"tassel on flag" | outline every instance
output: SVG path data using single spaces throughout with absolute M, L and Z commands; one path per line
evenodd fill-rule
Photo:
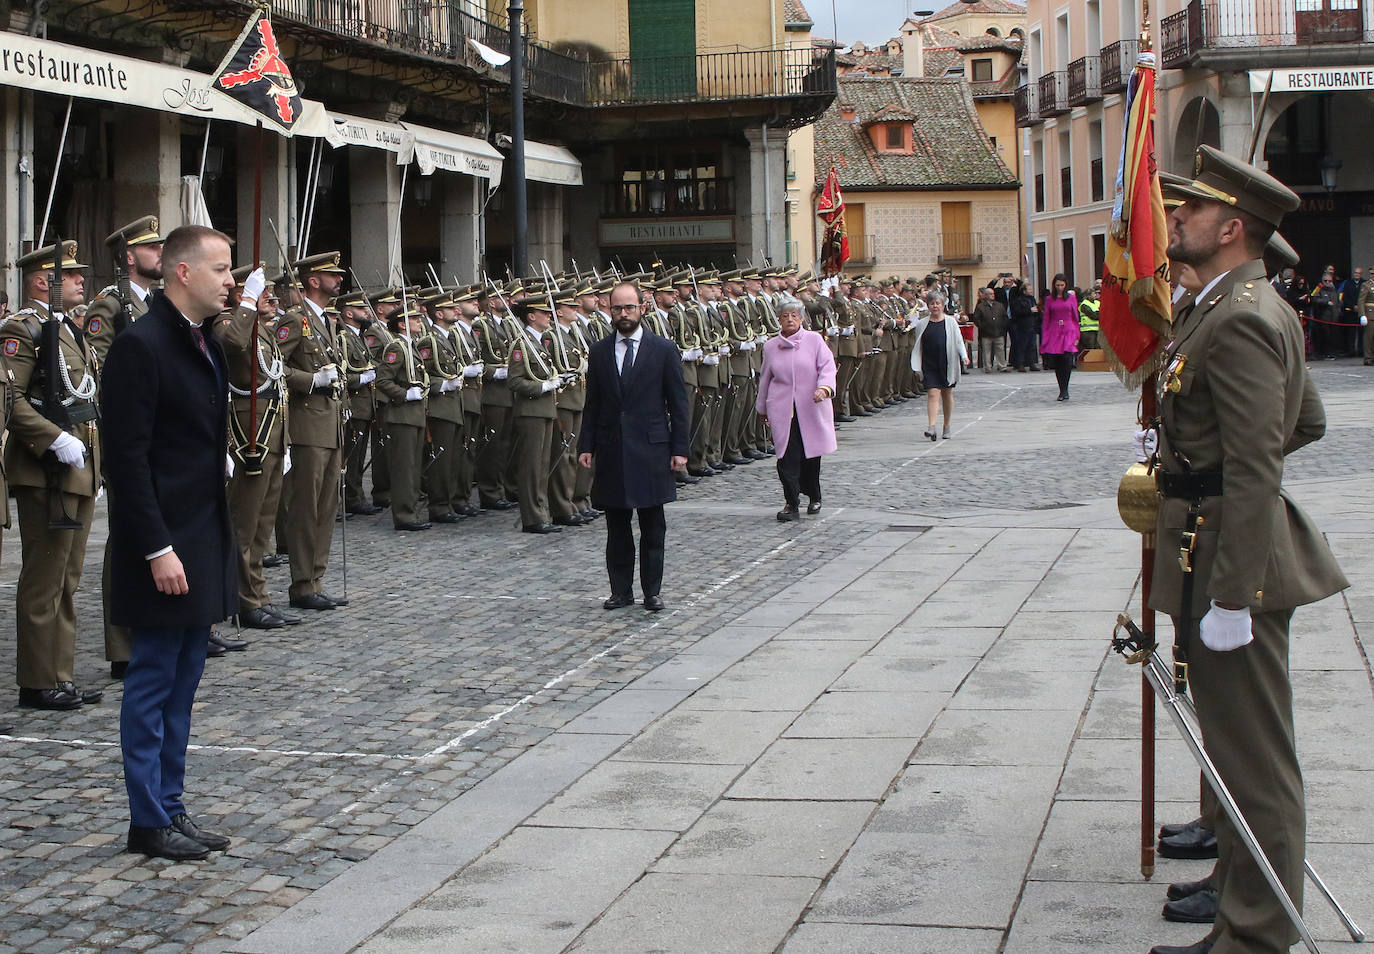
M 289 134 L 302 112 L 301 96 L 277 43 L 268 12 L 265 7 L 255 11 L 215 73 L 214 87 Z
M 1128 87 L 1121 160 L 1118 167 L 1111 229 L 1108 237 L 1099 317 L 1102 348 L 1109 365 L 1126 386 L 1134 388 L 1158 368 L 1162 347 L 1172 325 L 1166 249 L 1168 244 L 1166 217 L 1159 180 L 1153 126 L 1155 95 L 1154 53 L 1142 52 Z
M 817 214 L 826 223 L 821 252 L 821 269 L 824 275 L 837 275 L 850 257 L 850 248 L 844 218 L 845 206 L 836 169 L 832 166 L 817 204 Z

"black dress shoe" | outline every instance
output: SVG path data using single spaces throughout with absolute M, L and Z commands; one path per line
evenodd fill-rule
M 285 627 L 286 623 L 280 618 L 261 607 L 239 612 L 239 624 L 248 628 L 265 630 Z
M 745 452 L 745 456 L 753 460 L 765 460 L 769 455 L 755 449 L 750 449 Z
M 679 471 L 674 473 L 676 482 L 681 485 L 693 485 L 699 483 L 701 478 L 691 476 L 683 472 Z
M 211 850 L 203 844 L 191 838 L 170 825 L 163 828 L 146 828 L 130 826 L 127 843 L 127 851 L 135 853 L 140 853 L 150 857 L 157 857 L 180 861 L 205 859 Z
M 454 512 L 443 514 L 431 515 L 430 522 L 440 524 L 456 524 L 461 522 L 463 517 Z
M 287 555 L 274 553 L 264 555 L 262 562 L 263 568 L 273 568 L 285 565 L 289 562 Z
M 70 694 L 78 697 L 83 704 L 91 704 L 98 703 L 103 697 L 103 690 L 97 689 L 84 689 L 77 687 L 72 681 L 58 683 L 58 688 Z
M 303 620 L 300 616 L 283 609 L 274 604 L 267 604 L 260 608 L 276 617 L 288 626 L 300 624 Z
M 1210 874 L 1208 877 L 1197 881 L 1176 883 L 1169 884 L 1166 895 L 1169 900 L 1179 900 L 1190 896 L 1204 890 L 1215 889 Z
M 480 509 L 469 504 L 468 504 L 456 509 L 455 512 L 465 517 L 475 517 L 480 515 L 483 511 Z
M 873 416 L 873 412 L 863 409 L 861 409 L 854 412 L 857 417 L 869 417 Z
M 714 470 L 718 472 L 723 472 L 733 470 L 736 466 L 721 460 L 716 462 L 710 462 L 709 466 Z
M 128 665 L 128 661 L 110 661 L 110 670 L 111 678 L 121 680 L 124 678 Z
M 808 506 L 806 511 L 808 515 L 815 515 L 822 509 L 821 498 L 818 497 L 814 498 L 809 498 Z
M 587 521 L 578 514 L 572 514 L 570 515 L 561 516 L 553 518 L 553 523 L 559 526 L 574 527 L 584 526 Z
M 737 466 L 751 464 L 754 460 L 746 456 L 731 456 L 726 458 L 726 463 Z
M 1211 888 L 1206 888 L 1184 898 L 1167 902 L 1163 907 L 1162 914 L 1165 920 L 1183 923 L 1211 923 L 1215 921 L 1219 904 L 1217 892 Z
M 60 688 L 37 689 L 20 687 L 18 703 L 20 707 L 57 711 L 64 711 L 79 708 L 83 703 L 81 697 Z
M 367 503 L 358 503 L 347 507 L 347 513 L 355 515 L 375 515 L 381 512 L 382 508 L 375 505 Z
M 1158 837 L 1161 839 L 1177 835 L 1185 831 L 1206 827 L 1202 817 L 1198 817 L 1191 821 L 1186 823 L 1168 823 L 1160 826 Z
M 643 605 L 646 610 L 652 612 L 657 612 L 663 610 L 665 605 L 661 597 L 657 595 L 643 597 Z
M 350 600 L 347 598 L 334 596 L 326 591 L 322 591 L 318 594 L 338 606 L 345 606 L 349 604 Z
M 510 500 L 503 498 L 493 502 L 485 503 L 482 505 L 485 509 L 494 510 L 510 510 L 518 505 Z
M 1207 937 L 1194 944 L 1185 946 L 1165 945 L 1157 945 L 1151 948 L 1149 954 L 1209 954 L 1213 946 L 1213 942 Z
M 400 531 L 424 531 L 432 528 L 432 524 L 428 522 L 403 522 L 395 525 L 395 530 Z
M 840 414 L 834 419 L 840 423 L 849 423 L 854 422 L 856 418 L 847 414 Z
M 580 512 L 580 516 L 587 522 L 593 521 L 601 516 L 601 512 L 593 509 L 588 509 Z
M 229 652 L 240 652 L 245 650 L 250 645 L 249 641 L 233 638 L 222 634 L 217 631 L 212 630 L 210 637 L 209 636 L 210 643 L 216 645 Z
M 605 610 L 612 610 L 628 606 L 633 605 L 635 601 L 632 594 L 613 594 L 602 603 Z
M 212 851 L 221 851 L 227 849 L 231 840 L 225 835 L 199 828 L 186 813 L 181 813 L 171 818 L 172 827 L 179 833 Z
M 1158 844 L 1158 853 L 1164 857 L 1178 859 L 1206 859 L 1219 857 L 1215 833 L 1200 827 L 1167 838 L 1161 839 Z
M 551 523 L 539 523 L 541 524 L 527 525 L 522 526 L 522 532 L 541 534 L 545 534 L 561 532 L 562 528 Z
M 789 504 L 776 514 L 778 522 L 789 522 L 798 521 L 800 517 L 798 506 Z
M 719 473 L 710 467 L 699 467 L 697 468 L 689 468 L 688 472 L 691 476 L 700 478 L 714 476 Z
M 319 593 L 311 593 L 301 597 L 294 597 L 289 600 L 289 606 L 296 608 L 322 611 L 336 609 L 336 603 Z
M 207 659 L 221 657 L 227 654 L 227 650 L 222 646 L 212 640 L 207 643 L 206 655 Z M 212 629 L 212 637 L 214 632 Z

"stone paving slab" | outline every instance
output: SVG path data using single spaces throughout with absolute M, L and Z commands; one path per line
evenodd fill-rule
M 786 738 L 894 738 L 911 740 L 912 745 L 924 734 L 947 701 L 947 692 L 891 691 L 865 691 L 843 690 L 837 686 L 816 699 L 791 725 L 783 734 Z
M 633 828 L 683 832 L 727 789 L 741 771 L 741 766 L 630 762 L 612 761 L 594 767 L 528 821 L 534 825 L 594 828 Z
M 950 708 L 940 715 L 912 759 L 913 764 L 994 766 L 1025 765 L 1063 765 L 1081 715 L 1073 710 L 1036 712 L 1030 719 L 1024 711 L 1011 709 L 999 710 Z
M 839 923 L 809 920 L 799 926 L 782 949 L 781 954 L 998 954 L 1003 934 L 1000 930 L 969 930 L 938 928 Z
M 728 789 L 727 797 L 738 799 L 845 800 L 873 800 L 883 796 L 913 748 L 912 739 L 862 738 L 787 738 L 776 742 Z
M 753 801 L 736 799 L 720 802 L 700 818 L 653 867 L 654 871 L 683 873 L 760 875 L 825 878 L 856 838 L 876 806 L 878 801 Z

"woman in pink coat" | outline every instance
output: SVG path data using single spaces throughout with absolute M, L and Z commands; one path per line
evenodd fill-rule
M 1045 301 L 1042 308 L 1041 352 L 1045 357 L 1045 364 L 1054 369 L 1059 387 L 1058 401 L 1069 401 L 1069 381 L 1076 359 L 1081 333 L 1078 302 L 1075 293 L 1069 289 L 1067 277 L 1061 273 L 1054 276 L 1050 295 Z
M 776 518 L 783 522 L 799 520 L 799 493 L 805 493 L 809 499 L 807 514 L 815 514 L 821 509 L 820 456 L 836 451 L 836 443 L 831 402 L 835 392 L 836 370 L 834 359 L 821 334 L 802 328 L 803 304 L 795 299 L 787 299 L 777 308 L 781 336 L 769 339 L 764 347 L 756 410 L 771 427 L 777 455 L 777 470 L 784 491 L 785 505 Z

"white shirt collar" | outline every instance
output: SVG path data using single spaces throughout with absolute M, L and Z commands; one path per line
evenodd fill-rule
M 642 339 L 644 331 L 643 325 L 641 323 L 632 334 L 628 336 L 629 340 L 633 340 L 638 345 Z M 617 331 L 617 339 L 618 343 L 624 342 L 627 336 L 622 335 Z
M 472 326 L 465 318 L 459 318 L 455 324 L 460 325 L 465 332 L 471 333 Z
M 1218 284 L 1229 274 L 1231 269 L 1217 276 L 1205 286 L 1196 297 L 1195 301 L 1201 303 Z
M 150 293 L 150 291 L 131 280 L 130 283 L 130 288 L 139 299 L 141 302 L 146 302 L 147 298 Z
M 537 330 L 527 323 L 525 326 L 526 331 L 531 335 L 536 342 L 542 339 L 543 332 Z
M 323 319 L 324 315 L 324 311 L 322 307 L 318 305 L 308 298 L 302 298 L 303 302 L 310 307 L 314 314 L 318 318 Z

